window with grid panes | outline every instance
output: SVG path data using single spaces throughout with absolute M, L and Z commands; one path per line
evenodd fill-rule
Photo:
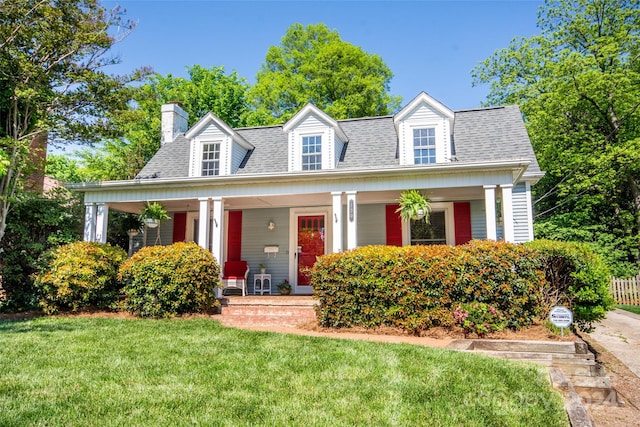
M 322 143 L 322 138 L 319 134 L 315 136 L 304 136 L 302 139 L 302 170 L 320 170 L 322 167 L 322 157 L 321 153 Z
M 436 147 L 435 128 L 422 128 L 418 129 L 414 129 L 413 132 L 414 164 L 429 164 L 436 163 Z
M 220 163 L 220 143 L 207 143 L 202 145 L 202 176 L 206 176 L 219 175 Z

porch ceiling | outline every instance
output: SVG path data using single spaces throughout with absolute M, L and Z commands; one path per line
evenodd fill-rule
M 245 209 L 261 209 L 291 207 L 327 206 L 332 204 L 332 197 L 330 193 L 317 193 L 313 194 L 280 195 L 252 197 L 232 197 L 224 199 L 226 209 L 234 210 Z M 484 193 L 482 187 L 460 187 L 447 189 L 423 190 L 424 194 L 434 202 L 484 199 Z M 400 195 L 400 191 L 373 191 L 371 192 L 359 192 L 357 196 L 358 204 L 395 203 Z M 187 211 L 198 212 L 200 202 L 196 199 L 175 199 L 173 200 L 157 200 L 170 212 L 183 212 Z M 120 211 L 138 214 L 145 206 L 145 202 L 123 202 L 121 203 L 111 203 L 110 208 Z M 346 195 L 343 194 L 343 203 L 346 203 Z

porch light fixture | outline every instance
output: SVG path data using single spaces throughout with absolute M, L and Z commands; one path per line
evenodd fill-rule
M 272 220 L 271 219 L 268 223 L 268 227 L 267 225 L 268 230 L 273 231 L 276 227 L 276 225 L 274 221 Z

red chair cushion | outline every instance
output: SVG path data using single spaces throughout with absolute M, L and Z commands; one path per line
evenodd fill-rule
M 223 279 L 244 279 L 247 268 L 247 261 L 227 261 L 224 266 Z

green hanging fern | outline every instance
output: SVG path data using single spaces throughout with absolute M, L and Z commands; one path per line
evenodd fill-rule
M 166 209 L 160 204 L 156 202 L 150 203 L 147 202 L 147 206 L 143 210 L 140 215 L 140 219 L 144 221 L 146 219 L 151 219 L 159 221 L 165 220 L 170 218 Z
M 414 189 L 415 190 L 407 190 L 401 193 L 398 202 L 400 206 L 395 212 L 400 213 L 401 220 L 409 222 L 411 220 L 415 220 L 423 218 L 427 223 L 429 220 L 429 214 L 431 210 L 430 206 L 430 202 L 428 198 L 422 195 L 419 191 Z

